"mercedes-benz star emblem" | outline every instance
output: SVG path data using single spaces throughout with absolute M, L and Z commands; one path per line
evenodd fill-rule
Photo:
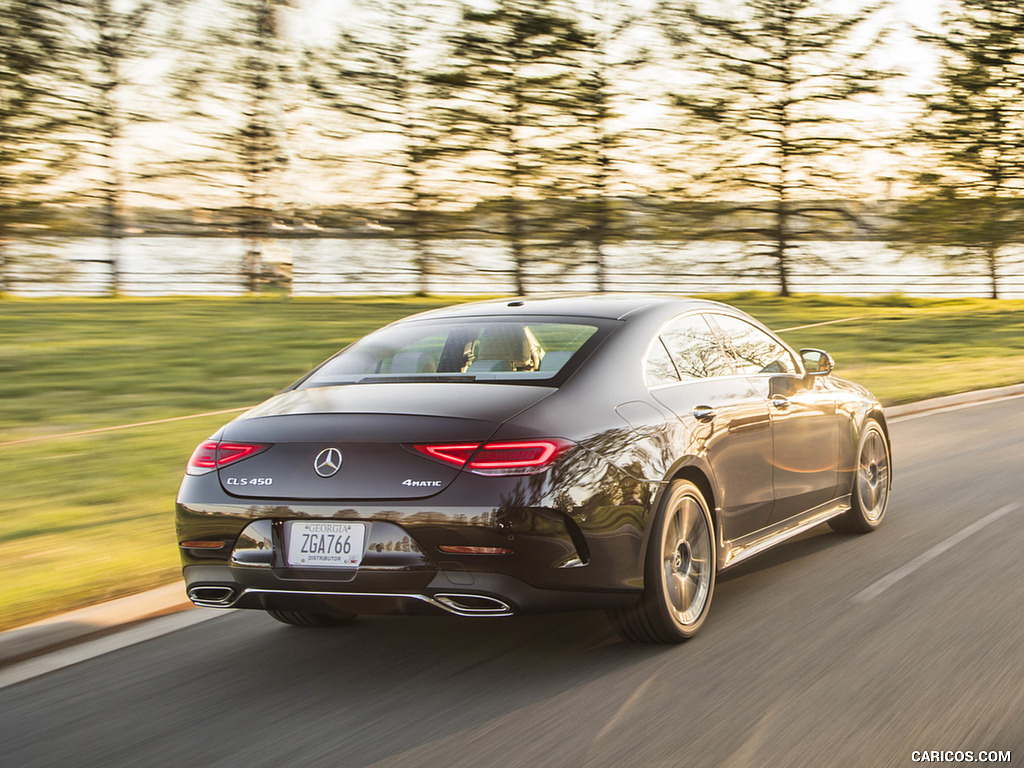
M 340 450 L 334 447 L 323 450 L 318 454 L 314 462 L 314 469 L 318 475 L 325 478 L 330 477 L 338 472 L 342 464 L 342 455 Z

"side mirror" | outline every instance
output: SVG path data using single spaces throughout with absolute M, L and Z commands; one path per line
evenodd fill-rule
M 810 348 L 800 349 L 800 356 L 807 375 L 812 376 L 818 376 L 830 374 L 834 368 L 835 363 L 831 356 L 826 352 L 822 350 Z

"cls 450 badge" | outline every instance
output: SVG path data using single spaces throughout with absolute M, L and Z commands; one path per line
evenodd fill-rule
M 257 478 L 227 478 L 225 482 L 227 486 L 249 487 L 258 486 L 269 486 L 273 485 L 273 478 L 263 477 Z

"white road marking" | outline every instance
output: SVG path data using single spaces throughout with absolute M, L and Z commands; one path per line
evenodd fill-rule
M 176 613 L 146 621 L 113 634 L 15 664 L 0 670 L 0 689 L 57 670 L 206 621 L 229 612 L 222 609 L 197 609 Z
M 634 706 L 643 699 L 645 692 L 656 679 L 660 679 L 660 672 L 656 672 L 645 680 L 628 698 L 625 703 L 618 708 L 615 713 L 602 728 L 593 740 L 592 745 L 587 757 L 593 756 L 603 739 L 614 732 L 624 717 L 630 714 Z
M 10 441 L 0 443 L 0 447 L 10 446 L 90 435 L 125 429 L 156 425 L 210 416 L 228 414 L 248 410 L 253 406 L 247 406 L 230 409 L 200 413 L 136 423 L 105 427 L 73 432 L 48 435 L 42 435 Z
M 774 330 L 775 333 L 782 333 L 827 325 L 843 323 L 864 319 L 883 320 L 888 320 L 893 318 L 863 316 L 858 316 L 833 320 Z
M 854 596 L 853 601 L 860 603 L 867 602 L 878 596 L 925 564 L 934 559 L 960 542 L 1018 508 L 1019 504 L 1008 504 L 969 525 L 963 529 L 887 575 L 878 580 Z

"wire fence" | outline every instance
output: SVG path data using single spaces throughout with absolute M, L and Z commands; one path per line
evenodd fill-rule
M 992 287 L 985 278 L 957 275 L 924 275 L 908 273 L 870 274 L 864 273 L 830 276 L 797 274 L 790 275 L 790 292 L 836 294 L 856 297 L 896 294 L 923 297 L 988 297 Z M 260 291 L 278 291 L 298 297 L 313 297 L 383 295 L 409 295 L 420 291 L 421 283 L 418 273 L 407 269 L 391 269 L 357 273 L 299 273 L 290 281 L 263 282 Z M 615 274 L 605 277 L 603 289 L 608 292 L 667 294 L 710 294 L 754 290 L 777 291 L 777 283 L 762 277 L 724 276 L 647 271 Z M 120 278 L 122 295 L 141 296 L 202 295 L 240 296 L 250 293 L 249 278 L 238 273 L 218 272 L 160 274 L 123 272 Z M 516 292 L 513 276 L 509 275 L 433 275 L 429 280 L 429 292 L 439 295 L 476 295 L 511 294 Z M 109 277 L 97 276 L 58 283 L 33 280 L 8 280 L 8 293 L 17 296 L 102 296 L 111 293 Z M 596 282 L 570 277 L 559 279 L 527 279 L 532 293 L 589 292 L 598 290 Z M 1024 275 L 1007 275 L 999 280 L 1000 298 L 1024 299 Z
M 437 255 L 425 280 L 414 264 L 411 244 L 401 240 L 322 239 L 269 241 L 258 279 L 260 290 L 307 296 L 406 295 L 424 291 L 440 295 L 515 294 L 516 283 L 502 243 L 492 241 L 448 241 L 435 244 Z M 774 291 L 779 288 L 768 263 L 754 259 L 744 262 L 735 255 L 740 246 L 729 243 L 672 243 L 638 241 L 609 246 L 601 271 L 588 258 L 538 261 L 525 265 L 525 282 L 529 293 L 609 291 L 678 294 L 707 294 L 753 290 Z M 963 264 L 956 267 L 935 258 L 909 257 L 883 243 L 804 243 L 794 255 L 789 281 L 791 292 L 864 296 L 894 294 L 927 297 L 985 297 L 991 294 L 990 278 Z M 126 239 L 119 277 L 119 293 L 132 296 L 196 295 L 243 295 L 250 292 L 253 278 L 242 270 L 241 243 L 229 238 L 153 237 Z M 111 292 L 111 269 L 97 257 L 104 245 L 98 238 L 53 242 L 45 258 L 21 258 L 4 276 L 6 293 L 21 296 L 102 296 Z M 999 279 L 999 295 L 1004 298 L 1024 298 L 1024 264 L 1009 260 Z

